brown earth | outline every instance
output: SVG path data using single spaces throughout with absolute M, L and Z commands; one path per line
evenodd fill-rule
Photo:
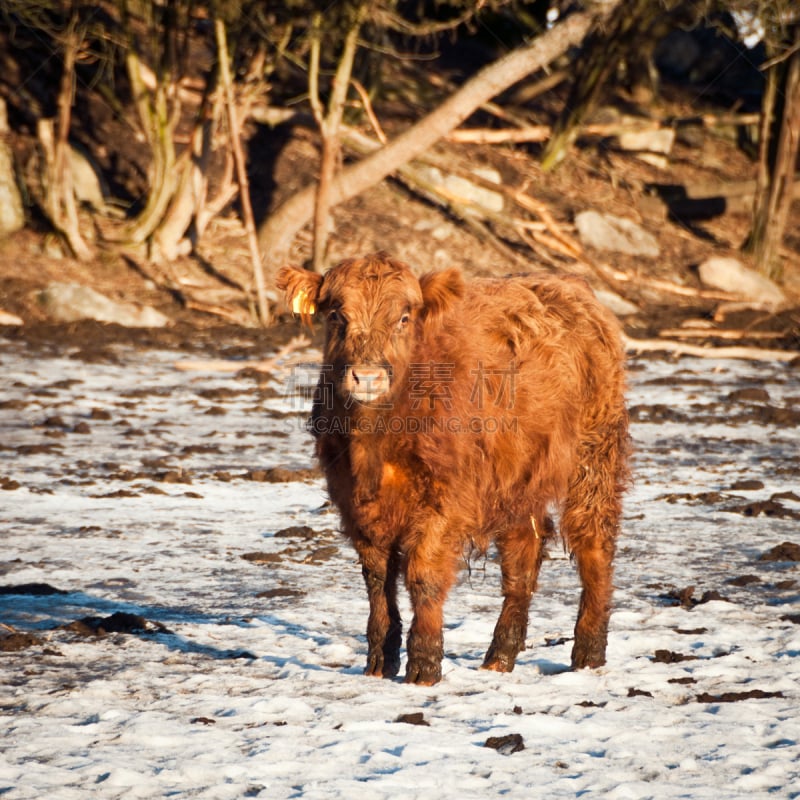
M 732 255 L 746 261 L 739 250 L 749 230 L 749 200 L 745 195 L 713 203 L 713 215 L 706 219 L 674 219 L 658 196 L 666 187 L 737 183 L 755 177 L 755 162 L 733 141 L 734 132 L 699 127 L 678 138 L 666 171 L 616 149 L 612 140 L 582 138 L 567 161 L 552 174 L 541 172 L 536 146 L 439 144 L 435 155 L 456 172 L 484 165 L 498 170 L 506 187 L 521 189 L 546 206 L 560 230 L 574 237 L 574 214 L 592 208 L 635 220 L 656 237 L 662 252 L 656 260 L 592 252 L 588 255 L 630 275 L 625 292 L 642 310 L 624 321 L 632 336 L 653 336 L 690 318 L 712 319 L 720 302 L 652 289 L 654 278 L 690 289 L 701 289 L 695 267 L 710 255 Z M 247 242 L 234 208 L 213 223 L 193 255 L 161 266 L 106 252 L 86 264 L 64 255 L 52 234 L 32 227 L 0 242 L 0 309 L 21 316 L 25 326 L 0 328 L 0 335 L 41 343 L 69 341 L 86 351 L 103 347 L 103 342 L 127 339 L 148 346 L 182 346 L 216 350 L 226 341 L 225 326 L 234 321 L 240 338 L 253 319 L 247 292 L 253 285 Z M 499 274 L 541 268 L 581 272 L 597 287 L 603 286 L 597 275 L 556 252 L 540 246 L 538 253 L 497 231 L 497 238 L 481 236 L 440 208 L 390 179 L 335 209 L 330 261 L 385 248 L 420 272 L 450 266 L 461 267 L 468 275 Z M 266 213 L 314 178 L 319 151 L 316 134 L 301 126 L 250 130 L 249 153 L 254 208 Z M 152 305 L 167 314 L 174 324 L 164 330 L 136 331 L 86 323 L 62 325 L 50 323 L 36 297 L 43 287 L 54 280 L 87 284 L 113 298 Z M 742 343 L 765 347 L 800 350 L 800 312 L 795 308 L 778 314 L 749 310 L 727 314 L 716 326 L 757 333 L 777 332 L 780 339 L 744 338 Z M 784 243 L 784 286 L 794 306 L 800 307 L 800 202 L 795 202 Z M 674 92 L 646 110 L 653 116 L 688 116 L 701 110 L 693 98 Z M 281 341 L 297 327 L 292 323 L 265 331 L 253 329 L 247 334 L 259 346 Z M 107 121 L 106 137 L 116 142 L 118 159 L 126 159 L 125 147 L 138 145 Z M 308 228 L 296 240 L 292 259 L 301 264 L 311 253 Z M 389 132 L 408 125 L 407 108 L 382 121 Z M 607 108 L 621 108 L 630 98 L 611 97 Z M 191 297 L 203 297 L 202 312 L 192 307 Z M 541 110 L 528 110 L 551 122 L 545 103 Z M 25 151 L 25 143 L 16 142 L 16 151 Z M 484 117 L 469 124 L 487 123 Z

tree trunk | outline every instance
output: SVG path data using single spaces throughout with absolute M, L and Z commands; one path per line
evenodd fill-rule
M 332 183 L 330 200 L 333 205 L 351 198 L 377 183 L 398 168 L 419 155 L 456 127 L 485 102 L 532 72 L 546 66 L 569 48 L 580 43 L 595 22 L 620 4 L 622 0 L 614 0 L 595 13 L 581 12 L 570 16 L 527 46 L 514 51 L 482 70 L 432 112 L 380 150 L 342 170 Z M 274 271 L 286 261 L 294 237 L 313 215 L 317 185 L 311 185 L 295 194 L 262 223 L 259 230 L 259 244 L 269 272 Z
M 121 238 L 131 244 L 138 245 L 144 243 L 154 232 L 162 221 L 176 189 L 174 131 L 178 109 L 170 110 L 169 95 L 178 96 L 170 84 L 171 78 L 159 75 L 152 95 L 142 79 L 142 66 L 135 50 L 131 46 L 126 57 L 127 74 L 132 87 L 143 130 L 148 139 L 153 156 L 152 173 L 147 201 L 143 210 L 124 232 Z
M 759 164 L 753 211 L 753 225 L 743 249 L 752 255 L 760 272 L 775 281 L 782 279 L 782 266 L 779 253 L 787 223 L 793 195 L 793 184 L 797 163 L 800 138 L 800 21 L 790 27 L 786 43 L 786 56 L 770 68 L 767 74 L 760 129 Z
M 93 256 L 93 252 L 80 233 L 78 211 L 73 189 L 70 155 L 69 133 L 71 122 L 71 110 L 74 92 L 74 71 L 77 53 L 82 41 L 82 36 L 78 29 L 78 10 L 72 5 L 70 12 L 70 20 L 65 34 L 63 68 L 57 103 L 58 111 L 55 128 L 50 120 L 40 120 L 38 127 L 39 140 L 44 154 L 45 170 L 44 191 L 46 212 L 56 230 L 63 235 L 75 257 L 81 260 L 88 260 Z
M 215 31 L 217 44 L 221 83 L 225 93 L 230 139 L 239 190 L 239 196 L 242 209 L 242 215 L 253 265 L 257 307 L 260 321 L 265 326 L 270 323 L 269 310 L 266 298 L 263 269 L 258 248 L 256 227 L 253 214 L 245 160 L 240 139 L 240 129 L 233 91 L 232 78 L 230 72 L 226 28 L 223 20 L 218 17 L 215 21 Z
M 357 47 L 357 40 L 367 6 L 361 6 L 357 10 L 347 34 L 334 78 L 327 113 L 323 111 L 319 93 L 319 80 L 322 14 L 315 15 L 309 72 L 309 92 L 313 113 L 322 137 L 322 148 L 319 179 L 314 215 L 313 256 L 312 261 L 314 271 L 322 271 L 326 262 L 331 201 L 331 187 L 341 155 L 340 127 Z

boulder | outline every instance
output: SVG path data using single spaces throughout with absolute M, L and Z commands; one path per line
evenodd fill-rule
M 596 211 L 590 210 L 579 213 L 574 220 L 582 244 L 596 249 L 622 253 L 649 258 L 656 258 L 661 253 L 656 239 L 633 221 L 608 214 L 602 214 Z
M 623 132 L 618 138 L 620 148 L 633 153 L 640 159 L 660 169 L 666 169 L 669 165 L 669 161 L 666 156 L 671 152 L 676 136 L 675 130 L 671 128 L 659 128 L 659 129 L 635 131 L 635 130 Z
M 772 309 L 776 309 L 786 304 L 786 296 L 779 286 L 767 277 L 747 267 L 734 257 L 714 256 L 701 263 L 698 268 L 700 280 L 707 287 L 739 295 L 754 304 Z
M 73 283 L 53 283 L 39 293 L 39 299 L 49 317 L 58 321 L 69 322 L 84 319 L 93 319 L 101 322 L 112 323 L 127 327 L 163 327 L 169 323 L 169 318 L 151 307 L 128 303 L 114 301 L 91 288 Z
M 492 190 L 461 176 L 450 174 L 443 174 L 441 170 L 435 167 L 421 169 L 422 174 L 435 185 L 443 187 L 447 193 L 467 204 L 473 204 L 488 211 L 498 213 L 502 211 L 505 203 L 503 194 Z M 500 174 L 496 170 L 484 168 L 474 168 L 473 174 L 485 181 L 499 185 L 502 179 Z
M 675 130 L 671 128 L 659 128 L 651 130 L 627 131 L 620 134 L 619 139 L 619 144 L 622 149 L 630 151 L 641 151 L 653 153 L 670 154 L 675 140 Z
M 73 192 L 79 203 L 86 205 L 96 211 L 103 212 L 106 208 L 106 199 L 108 195 L 108 189 L 99 169 L 88 154 L 76 146 L 71 144 L 69 150 L 69 158 Z
M 639 307 L 634 304 L 623 297 L 611 291 L 599 289 L 594 291 L 599 302 L 617 316 L 626 316 L 636 314 L 640 311 Z

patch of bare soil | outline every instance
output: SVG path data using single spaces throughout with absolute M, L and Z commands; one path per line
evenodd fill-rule
M 484 145 L 440 141 L 432 152 L 443 171 L 461 175 L 481 166 L 497 171 L 505 189 L 524 192 L 547 209 L 555 226 L 573 239 L 575 214 L 593 208 L 635 221 L 656 237 L 661 253 L 657 259 L 594 252 L 587 255 L 633 277 L 625 287 L 642 312 L 624 320 L 631 336 L 650 337 L 694 319 L 713 324 L 702 344 L 731 344 L 729 339 L 714 337 L 714 327 L 741 332 L 742 345 L 800 350 L 800 311 L 793 309 L 778 314 L 744 309 L 713 319 L 720 303 L 691 295 L 700 285 L 696 266 L 711 255 L 742 256 L 740 250 L 750 226 L 748 196 L 721 197 L 706 216 L 678 217 L 663 199 L 688 188 L 739 185 L 755 176 L 756 164 L 734 141 L 733 132 L 700 127 L 689 136 L 678 136 L 666 170 L 619 150 L 608 138 L 583 136 L 559 169 L 549 174 L 539 168 L 539 145 Z M 283 343 L 295 326 L 285 318 L 268 332 L 242 326 L 253 318 L 247 297 L 254 283 L 247 242 L 234 206 L 214 221 L 193 254 L 168 264 L 150 265 L 108 252 L 84 263 L 62 254 L 53 237 L 33 220 L 30 228 L 0 242 L 0 309 L 24 318 L 25 326 L 0 328 L 0 336 L 24 340 L 39 348 L 55 343 L 85 359 L 106 358 L 109 345 L 125 342 L 137 346 L 225 352 L 232 339 L 264 350 Z M 384 248 L 420 272 L 454 266 L 471 275 L 499 275 L 530 269 L 562 270 L 584 274 L 598 289 L 604 286 L 595 273 L 553 249 L 524 247 L 506 235 L 516 211 L 507 207 L 497 225 L 482 232 L 391 179 L 334 209 L 330 262 Z M 248 130 L 248 156 L 253 204 L 261 218 L 315 178 L 321 149 L 318 135 L 301 124 L 269 129 L 253 125 Z M 37 297 L 40 290 L 53 281 L 86 284 L 114 299 L 152 305 L 173 320 L 169 328 L 143 331 L 104 325 L 50 323 Z M 93 114 L 93 138 L 112 143 L 119 164 L 141 162 L 141 145 L 111 114 Z M 794 202 L 784 247 L 785 289 L 800 307 L 800 202 Z M 668 85 L 655 105 L 633 109 L 642 116 L 685 117 L 710 109 L 700 108 L 696 97 Z M 534 123 L 551 124 L 567 87 L 561 87 L 539 102 L 517 109 Z M 396 104 L 380 109 L 382 125 L 391 136 L 408 126 L 411 109 Z M 310 233 L 306 228 L 295 241 L 291 260 L 304 264 L 310 256 Z M 605 110 L 630 112 L 631 98 L 608 93 Z M 139 197 L 141 178 L 120 176 L 119 190 Z M 653 290 L 653 281 L 667 281 L 689 291 L 683 295 Z M 498 120 L 479 112 L 468 125 L 496 125 Z M 30 140 L 12 142 L 22 158 L 31 148 Z M 191 296 L 206 298 L 201 310 L 186 299 Z M 268 275 L 281 265 L 266 264 Z

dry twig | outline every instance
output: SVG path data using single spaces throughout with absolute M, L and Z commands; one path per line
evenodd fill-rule
M 778 331 L 756 331 L 721 329 L 707 328 L 677 328 L 675 329 L 664 329 L 658 332 L 660 337 L 694 339 L 711 338 L 731 340 L 738 340 L 745 339 L 758 340 L 779 339 L 784 338 L 785 334 Z
M 260 322 L 266 326 L 270 320 L 266 296 L 266 289 L 249 189 L 245 159 L 241 145 L 237 112 L 233 91 L 229 65 L 225 24 L 221 18 L 216 18 L 215 29 L 217 43 L 220 78 L 225 94 L 231 144 L 239 189 L 239 195 L 244 223 L 253 267 L 257 298 L 256 299 Z

